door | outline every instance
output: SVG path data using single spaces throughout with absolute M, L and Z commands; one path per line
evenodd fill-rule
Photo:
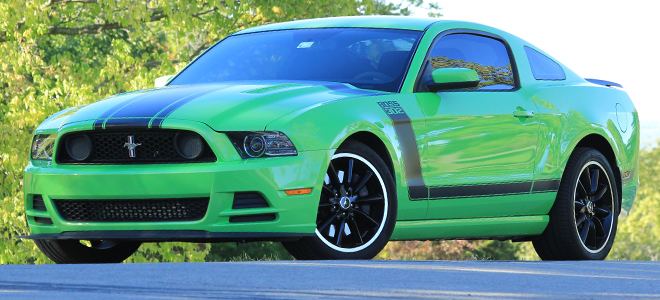
M 429 187 L 429 208 L 426 219 L 445 219 L 513 216 L 519 214 L 529 196 L 533 181 L 533 170 L 539 127 L 538 117 L 534 115 L 537 107 L 518 86 L 515 67 L 508 47 L 500 38 L 488 34 L 456 33 L 439 37 L 431 49 L 421 83 L 434 68 L 457 67 L 475 69 L 482 80 L 477 88 L 446 91 L 436 93 L 424 92 L 423 83 L 418 86 L 417 99 L 425 114 L 427 134 L 423 171 L 424 182 Z

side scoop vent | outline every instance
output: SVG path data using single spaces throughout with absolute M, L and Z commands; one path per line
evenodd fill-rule
M 262 208 L 269 207 L 269 204 L 261 194 L 254 192 L 241 192 L 234 194 L 234 198 L 232 206 L 232 209 L 239 209 L 258 208 Z
M 33 198 L 33 208 L 34 210 L 43 211 L 47 211 L 42 195 L 34 195 Z

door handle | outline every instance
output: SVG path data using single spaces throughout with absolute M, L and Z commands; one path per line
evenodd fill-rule
M 534 111 L 528 110 L 524 110 L 526 111 L 517 111 L 513 112 L 513 116 L 516 117 L 520 117 L 531 118 L 535 116 L 535 115 Z

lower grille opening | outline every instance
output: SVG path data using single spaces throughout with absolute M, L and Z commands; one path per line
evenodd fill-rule
M 193 221 L 200 220 L 205 216 L 208 206 L 209 198 L 177 198 L 175 199 L 141 199 L 119 200 L 88 199 L 78 200 L 65 200 L 57 199 L 53 201 L 57 210 L 63 219 L 67 221 L 86 222 L 149 222 L 172 221 Z
M 35 222 L 37 223 L 51 225 L 53 224 L 52 220 L 50 218 L 34 217 Z
M 269 207 L 269 205 L 262 195 L 258 193 L 254 192 L 241 192 L 236 194 L 235 192 L 232 207 L 232 209 L 260 208 Z
M 42 195 L 34 195 L 33 198 L 33 208 L 34 210 L 43 211 L 47 211 L 47 209 L 44 202 L 43 197 Z
M 266 221 L 272 221 L 276 219 L 276 215 L 274 214 L 254 214 L 256 215 L 235 216 L 230 217 L 229 220 L 230 223 L 255 222 Z

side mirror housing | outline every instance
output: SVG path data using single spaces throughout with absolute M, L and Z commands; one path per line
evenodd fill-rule
M 432 92 L 437 92 L 443 90 L 449 90 L 467 88 L 477 87 L 480 81 L 477 72 L 471 69 L 463 68 L 440 68 L 433 71 L 431 75 L 432 81 L 426 82 L 426 87 Z
M 165 76 L 159 77 L 155 79 L 155 83 L 154 87 L 158 88 L 161 87 L 165 86 L 168 82 L 173 76 L 174 75 L 167 75 Z

